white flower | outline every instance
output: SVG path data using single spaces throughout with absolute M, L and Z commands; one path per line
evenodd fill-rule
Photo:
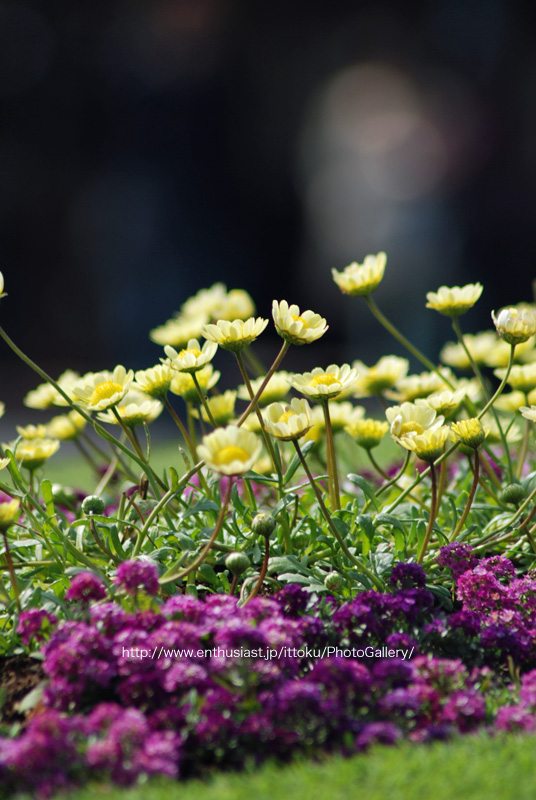
M 497 331 L 503 340 L 507 342 L 511 345 L 516 345 L 527 341 L 536 331 L 536 317 L 533 311 L 527 308 L 505 308 L 498 313 L 497 317 L 493 311 L 492 316 Z
M 292 375 L 289 379 L 290 384 L 301 393 L 313 399 L 322 400 L 327 400 L 335 397 L 355 382 L 357 375 L 357 370 L 352 368 L 347 364 L 341 366 L 331 365 L 325 370 L 318 367 L 307 373 Z
M 206 341 L 201 349 L 200 342 L 196 339 L 191 339 L 188 343 L 187 347 L 178 352 L 172 347 L 168 345 L 163 349 L 170 360 L 171 367 L 176 370 L 191 373 L 196 372 L 206 366 L 212 359 L 216 352 L 218 345 L 212 342 Z
M 204 437 L 197 449 L 199 457 L 204 460 L 207 466 L 214 471 L 226 475 L 238 475 L 249 471 L 258 459 L 262 448 L 262 443 L 258 436 L 250 431 L 245 430 L 232 425 L 218 429 Z
M 434 309 L 445 316 L 456 317 L 468 311 L 478 300 L 483 290 L 483 286 L 479 283 L 474 284 L 468 284 L 462 287 L 456 286 L 450 288 L 445 286 L 440 287 L 437 292 L 431 292 L 427 293 L 427 302 L 426 307 Z
M 274 299 L 272 310 L 273 319 L 278 334 L 288 342 L 297 345 L 307 344 L 317 340 L 327 331 L 328 326 L 324 318 L 310 310 L 300 313 L 299 307 L 294 304 L 290 305 L 284 300 L 279 302 Z
M 400 406 L 394 406 L 386 409 L 386 415 L 387 419 L 390 424 L 390 432 L 393 438 L 400 444 L 402 444 L 402 439 L 409 436 L 422 435 L 425 431 L 434 430 L 442 425 L 445 419 L 441 416 L 437 417 L 435 410 L 429 406 L 412 404 L 407 401 Z
M 108 371 L 87 374 L 77 383 L 73 387 L 72 391 L 76 401 L 82 406 L 91 411 L 103 411 L 119 403 L 127 393 L 133 380 L 134 375 L 132 370 L 126 371 L 123 366 L 119 365 L 112 372 Z
M 214 324 L 209 324 L 205 325 L 201 333 L 208 340 L 215 343 L 219 346 L 226 350 L 237 352 L 252 343 L 264 330 L 268 323 L 267 319 L 258 318 L 256 319 L 252 317 L 244 321 L 237 319 L 233 321 L 221 320 Z
M 294 398 L 289 405 L 279 402 L 273 403 L 266 408 L 263 414 L 264 423 L 267 431 L 273 436 L 284 441 L 288 441 L 300 438 L 311 428 L 312 424 L 311 409 L 307 400 Z
M 376 255 L 367 255 L 361 265 L 354 261 L 341 272 L 332 268 L 332 276 L 334 281 L 344 293 L 354 296 L 359 296 L 368 295 L 377 288 L 383 277 L 387 258 L 385 252 L 381 252 Z

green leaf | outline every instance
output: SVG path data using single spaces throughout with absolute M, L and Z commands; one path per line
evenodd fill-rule
M 375 535 L 375 527 L 371 516 L 367 514 L 362 514 L 357 516 L 356 520 L 368 539 L 371 545 Z
M 206 511 L 214 511 L 219 512 L 220 508 L 217 504 L 210 500 L 206 499 L 202 499 L 193 506 L 189 508 L 182 512 L 182 518 L 184 519 L 190 516 Z M 233 487 L 233 489 L 237 487 Z
M 177 471 L 173 467 L 169 467 L 170 477 L 170 491 L 177 492 L 178 488 L 179 479 Z
M 285 570 L 292 570 L 302 575 L 306 576 L 310 574 L 309 571 L 295 556 L 290 555 L 288 556 L 275 556 L 270 558 L 268 564 L 268 573 L 276 572 L 278 573 Z
M 119 538 L 118 529 L 117 525 L 112 524 L 108 526 L 108 530 L 112 544 L 118 556 L 126 559 L 127 555 L 124 550 L 121 542 Z
M 213 568 L 209 564 L 203 563 L 198 567 L 197 571 L 202 577 L 205 581 L 212 585 L 218 584 L 218 577 Z
M 370 500 L 373 504 L 377 511 L 379 509 L 378 502 L 373 489 L 367 481 L 363 477 L 353 473 L 350 473 L 347 477 L 350 482 L 358 486 Z

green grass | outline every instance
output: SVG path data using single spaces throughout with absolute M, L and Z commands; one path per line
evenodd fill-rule
M 283 767 L 270 763 L 252 772 L 216 774 L 207 782 L 193 781 L 178 783 L 167 780 L 154 780 L 133 789 L 119 789 L 108 784 L 93 783 L 69 796 L 69 800 L 171 800 L 187 797 L 191 800 L 274 800 L 290 797 L 294 800 L 348 800 L 353 797 L 372 800 L 451 800 L 458 797 L 464 800 L 531 800 L 536 796 L 535 738 L 510 735 L 493 738 L 481 735 L 477 737 L 465 737 L 452 742 L 423 745 L 405 743 L 395 748 L 378 747 L 368 754 L 346 759 L 339 757 L 326 759 L 322 764 L 299 761 Z

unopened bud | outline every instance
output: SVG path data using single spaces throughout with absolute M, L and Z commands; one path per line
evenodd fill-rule
M 271 536 L 276 527 L 276 521 L 272 515 L 264 512 L 259 512 L 254 518 L 251 524 L 251 529 L 255 534 L 263 536 L 267 538 Z
M 225 565 L 233 575 L 239 576 L 247 570 L 251 564 L 250 560 L 246 554 L 241 552 L 236 551 L 228 554 L 225 560 Z
M 91 514 L 96 514 L 100 515 L 104 512 L 105 504 L 103 499 L 100 496 L 92 495 L 86 497 L 81 504 L 81 508 L 84 514 L 88 515 Z

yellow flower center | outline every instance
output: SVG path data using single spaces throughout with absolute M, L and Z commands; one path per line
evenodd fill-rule
M 196 348 L 193 348 L 189 349 L 185 349 L 181 350 L 179 354 L 179 358 L 182 358 L 189 354 L 190 354 L 194 355 L 196 359 L 197 358 L 201 355 L 201 350 L 200 350 Z
M 302 323 L 304 327 L 308 327 L 308 323 L 306 321 L 302 316 L 296 315 L 291 315 L 294 321 L 298 321 Z
M 229 464 L 236 460 L 241 461 L 246 461 L 249 457 L 249 453 L 243 448 L 233 445 L 222 448 L 214 457 L 214 462 L 218 465 L 224 465 Z
M 311 381 L 311 385 L 314 386 L 322 385 L 329 386 L 335 383 L 339 383 L 338 377 L 332 373 L 323 373 L 314 376 Z
M 424 434 L 424 428 L 418 423 L 414 421 L 408 421 L 410 422 L 403 423 L 400 429 L 396 434 L 400 437 L 413 432 L 419 435 Z
M 294 414 L 294 412 L 290 409 L 288 410 L 282 414 L 278 421 L 280 423 L 286 423 Z
M 110 399 L 115 394 L 123 391 L 123 386 L 113 381 L 105 381 L 105 382 L 98 384 L 95 388 L 91 396 L 90 401 L 93 404 L 98 404 L 100 401 Z

